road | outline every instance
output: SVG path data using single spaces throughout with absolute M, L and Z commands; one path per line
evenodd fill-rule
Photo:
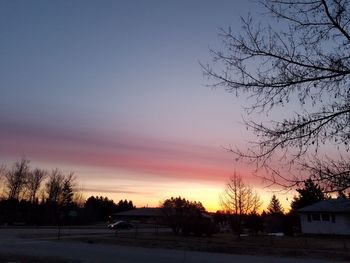
M 259 262 L 264 263 L 293 263 L 297 262 L 304 263 L 324 263 L 332 261 L 275 257 L 265 256 L 254 256 L 225 254 L 187 251 L 171 249 L 145 248 L 100 244 L 92 244 L 62 240 L 49 240 L 42 238 L 20 238 L 19 235 L 26 235 L 33 233 L 45 235 L 48 232 L 52 233 L 55 229 L 0 229 L 0 252 L 18 253 L 25 255 L 52 257 L 57 257 L 70 260 L 73 262 L 94 263 L 126 263 L 130 262 L 135 263 L 142 262 L 177 263 L 181 262 L 192 263 L 234 263 L 238 262 L 251 263 L 255 263 Z M 93 233 L 99 232 L 103 233 L 103 229 L 89 231 Z M 87 230 L 71 230 L 75 233 L 82 231 L 86 234 Z

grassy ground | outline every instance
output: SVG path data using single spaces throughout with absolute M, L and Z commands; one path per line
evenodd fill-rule
M 49 263 L 47 262 L 54 263 L 71 263 L 73 262 L 69 261 L 51 257 L 36 257 L 32 256 L 22 255 L 7 253 L 0 253 L 0 263 Z
M 313 258 L 318 258 L 336 260 L 350 261 L 350 239 L 345 238 L 331 237 L 326 238 L 322 237 L 287 237 L 259 236 L 243 237 L 239 240 L 231 234 L 218 234 L 212 237 L 179 236 L 175 236 L 169 233 L 156 233 L 140 234 L 136 235 L 133 231 L 129 233 L 122 233 L 99 236 L 90 236 L 70 237 L 68 238 L 90 243 L 102 243 L 132 246 L 165 248 L 170 249 L 192 250 L 201 251 L 215 252 L 239 254 L 258 255 L 270 255 L 294 257 Z
M 61 239 L 62 241 L 69 240 L 88 243 L 109 244 L 155 248 L 161 248 L 187 250 L 254 255 L 267 255 L 310 258 L 318 258 L 333 260 L 342 260 L 350 262 L 350 237 L 333 237 L 297 236 L 293 237 L 287 236 L 247 236 L 243 237 L 239 240 L 231 233 L 223 233 L 217 234 L 212 237 L 180 236 L 173 235 L 169 230 L 161 229 L 157 234 L 154 228 L 146 229 L 142 227 L 143 231 L 139 231 L 135 229 L 127 231 L 101 231 L 97 232 L 93 229 L 90 231 L 74 232 L 67 234 L 64 230 Z M 20 237 L 25 238 L 44 239 L 57 240 L 57 234 L 43 231 L 39 233 L 20 234 Z M 22 261 L 25 262 L 37 262 L 35 261 Z

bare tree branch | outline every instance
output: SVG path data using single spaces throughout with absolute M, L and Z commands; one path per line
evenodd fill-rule
M 247 149 L 237 148 L 228 149 L 240 158 L 255 163 L 256 168 L 270 168 L 272 181 L 278 183 L 276 179 L 285 179 L 277 169 L 272 168 L 271 163 L 277 160 L 292 166 L 311 154 L 318 160 L 323 161 L 317 156 L 323 151 L 328 151 L 333 148 L 342 153 L 349 161 L 350 117 L 350 0 L 308 0 L 302 1 L 266 0 L 261 2 L 272 17 L 283 23 L 279 28 L 270 25 L 262 26 L 253 22 L 251 17 L 242 20 L 242 30 L 240 34 L 233 33 L 230 28 L 221 30 L 219 35 L 223 42 L 224 51 L 210 50 L 213 60 L 210 66 L 201 64 L 204 73 L 212 82 L 209 86 L 225 88 L 229 92 L 234 92 L 238 97 L 246 93 L 251 103 L 245 107 L 247 116 L 262 112 L 269 113 L 275 110 L 283 109 L 288 117 L 282 120 L 277 119 L 267 122 L 252 120 L 244 121 L 245 125 L 257 136 L 257 140 L 249 143 Z M 329 181 L 328 190 L 339 189 L 335 181 L 343 180 L 345 189 L 350 187 L 346 166 L 341 162 L 330 162 L 326 160 L 321 168 L 326 169 L 326 165 L 330 165 L 333 178 L 325 172 L 322 181 Z M 294 105 L 293 112 L 288 112 L 285 105 Z M 294 185 L 300 181 L 293 178 L 289 185 Z M 310 162 L 309 166 L 317 164 L 319 162 Z

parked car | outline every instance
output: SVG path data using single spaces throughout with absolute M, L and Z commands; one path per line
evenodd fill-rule
M 123 221 L 118 221 L 113 223 L 112 223 L 107 226 L 110 229 L 129 229 L 133 228 L 133 225 L 130 223 Z

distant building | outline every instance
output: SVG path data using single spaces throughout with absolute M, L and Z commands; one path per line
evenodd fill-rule
M 161 222 L 164 216 L 160 208 L 150 208 L 147 207 L 143 208 L 138 208 L 131 210 L 112 214 L 111 216 L 112 220 L 116 221 L 117 220 L 125 220 L 130 221 L 134 220 L 144 222 L 157 222 L 157 223 Z
M 327 234 L 346 235 L 350 235 L 350 200 L 348 199 L 338 198 L 340 199 L 334 199 L 324 200 L 309 206 L 299 209 L 298 212 L 300 216 L 301 222 L 302 233 L 309 234 Z

